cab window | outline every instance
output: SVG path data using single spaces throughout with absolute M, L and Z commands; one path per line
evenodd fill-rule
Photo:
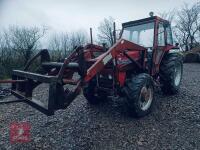
M 173 45 L 173 41 L 171 27 L 169 25 L 166 29 L 167 37 L 167 44 L 172 45 Z
M 159 23 L 158 36 L 158 46 L 165 46 L 165 42 L 164 33 L 164 27 L 162 23 Z
M 154 22 L 149 22 L 151 23 L 147 23 L 133 26 L 124 28 L 122 36 L 122 38 L 130 41 L 136 44 L 146 47 L 153 47 L 154 33 Z

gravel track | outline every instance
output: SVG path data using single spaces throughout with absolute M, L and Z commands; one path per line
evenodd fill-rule
M 200 64 L 184 64 L 184 73 L 180 93 L 176 95 L 167 97 L 162 95 L 160 91 L 157 92 L 155 106 L 151 114 L 141 119 L 135 119 L 128 116 L 127 112 L 122 99 L 115 99 L 96 106 L 90 106 L 81 94 L 66 110 L 57 111 L 55 115 L 48 117 L 24 103 L 0 105 L 0 149 L 49 149 L 75 149 L 79 150 L 84 149 L 136 149 L 200 149 Z M 9 135 L 9 125 L 13 122 L 18 122 L 16 121 L 22 122 L 23 121 L 31 123 L 31 142 L 22 144 L 10 144 Z M 5 99 L 15 99 L 11 96 Z

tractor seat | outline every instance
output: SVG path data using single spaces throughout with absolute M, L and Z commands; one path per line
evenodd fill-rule
M 42 62 L 42 67 L 45 69 L 54 69 L 52 68 L 60 69 L 63 65 L 65 63 L 55 62 L 44 62 L 43 64 Z M 78 70 L 79 68 L 79 64 L 75 62 L 72 62 L 67 64 L 66 69 L 73 69 Z

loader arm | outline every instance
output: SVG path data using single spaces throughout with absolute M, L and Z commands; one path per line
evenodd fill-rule
M 103 69 L 104 69 L 105 64 L 106 65 L 112 60 L 114 65 L 116 65 L 116 57 L 120 54 L 124 55 L 124 52 L 131 50 L 134 51 L 134 50 L 138 51 L 142 51 L 146 52 L 147 49 L 143 47 L 126 40 L 122 39 L 121 39 L 115 44 L 106 52 L 98 57 L 96 62 L 87 70 L 87 74 L 84 79 L 85 82 L 89 82 L 93 77 Z M 146 66 L 143 65 L 141 69 Z

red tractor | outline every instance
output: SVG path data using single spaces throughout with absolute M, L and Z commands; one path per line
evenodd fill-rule
M 17 70 L 13 70 L 12 76 L 12 80 L 0 81 L 3 82 L 8 82 L 12 83 L 11 93 L 20 99 L 19 100 L 29 104 L 47 115 L 53 115 L 56 110 L 61 109 L 65 109 L 76 97 L 81 91 L 90 104 L 96 104 L 111 96 L 119 96 L 125 99 L 131 115 L 138 117 L 142 117 L 148 114 L 152 108 L 154 100 L 154 87 L 159 85 L 164 94 L 176 94 L 179 90 L 182 77 L 183 64 L 182 57 L 179 53 L 175 52 L 179 45 L 174 46 L 173 43 L 171 27 L 169 22 L 156 16 L 139 20 L 123 23 L 120 38 L 113 46 L 107 49 L 103 46 L 98 46 L 93 44 L 89 44 L 84 47 L 76 47 L 72 53 L 66 58 L 63 63 L 57 62 L 51 62 L 49 54 L 47 50 L 42 50 L 28 62 L 23 71 Z M 33 90 L 42 83 L 47 83 L 49 86 L 49 98 L 46 103 L 36 100 L 33 96 Z M 35 73 L 30 72 L 29 69 L 34 60 L 39 57 L 41 58 L 41 64 Z M 75 85 L 74 90 L 70 89 L 67 85 Z

